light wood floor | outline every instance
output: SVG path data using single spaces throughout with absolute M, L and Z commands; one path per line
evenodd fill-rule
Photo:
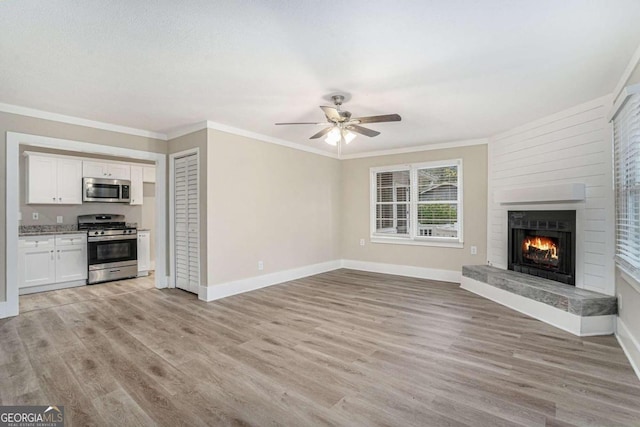
M 20 297 L 22 315 L 0 321 L 0 404 L 64 404 L 69 425 L 284 425 L 295 426 L 318 425 L 487 425 L 640 425 L 640 384 L 614 337 L 578 338 L 460 289 L 458 285 L 346 270 L 338 270 L 206 304 L 182 290 L 154 290 L 149 278 Z

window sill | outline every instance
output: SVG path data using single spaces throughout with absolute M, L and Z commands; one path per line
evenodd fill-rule
M 415 246 L 423 246 L 442 247 L 455 248 L 462 249 L 464 246 L 463 242 L 437 241 L 431 240 L 417 240 L 406 238 L 383 237 L 377 236 L 370 236 L 370 243 L 395 244 Z
M 619 269 L 621 278 L 632 288 L 637 292 L 640 293 L 640 282 L 629 272 L 623 267 L 617 264 L 617 268 Z

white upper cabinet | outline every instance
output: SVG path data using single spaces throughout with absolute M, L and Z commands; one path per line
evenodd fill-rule
M 143 205 L 143 167 L 139 166 L 131 165 L 130 169 L 131 175 L 130 200 L 131 205 Z
M 96 161 L 89 161 L 85 160 L 83 163 L 83 167 L 82 176 L 85 177 L 96 178 L 119 179 L 130 180 L 131 178 L 130 166 L 127 164 L 102 162 Z
M 26 155 L 26 204 L 82 204 L 82 160 L 41 155 L 30 154 Z

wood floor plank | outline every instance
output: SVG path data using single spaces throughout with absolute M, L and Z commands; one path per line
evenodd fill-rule
M 68 414 L 68 425 L 282 425 L 525 426 L 640 425 L 640 384 L 614 337 L 579 338 L 458 288 L 456 284 L 349 270 L 336 270 L 212 302 L 199 301 L 196 296 L 176 289 L 155 290 L 152 277 L 20 296 L 21 316 L 0 321 L 0 404 L 62 404 Z

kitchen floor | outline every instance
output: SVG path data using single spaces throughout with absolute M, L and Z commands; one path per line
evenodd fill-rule
M 155 279 L 152 273 L 149 276 L 111 282 L 52 291 L 23 295 L 19 296 L 19 311 L 21 314 L 31 311 L 45 309 L 70 304 L 134 292 L 155 287 Z

